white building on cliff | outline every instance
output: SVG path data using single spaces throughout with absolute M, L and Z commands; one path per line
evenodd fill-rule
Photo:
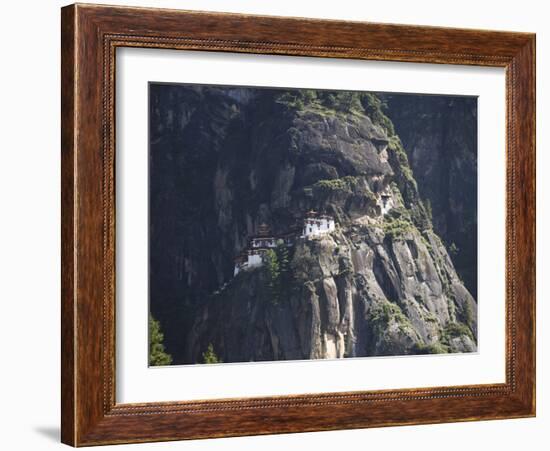
M 295 233 L 288 233 L 283 235 L 277 236 L 271 234 L 269 227 L 265 224 L 260 225 L 257 236 L 251 238 L 248 248 L 235 258 L 234 277 L 241 271 L 256 268 L 263 265 L 263 257 L 268 250 L 275 248 L 279 245 L 293 246 L 297 237 L 304 238 L 316 237 L 330 232 L 335 230 L 335 222 L 333 218 L 327 215 L 319 215 L 314 211 L 309 211 L 304 220 L 301 228 L 297 228 Z
M 234 276 L 236 276 L 240 271 L 255 268 L 261 266 L 263 263 L 263 256 L 268 249 L 276 248 L 278 239 L 271 235 L 269 227 L 266 223 L 259 226 L 258 235 L 255 237 L 251 238 L 248 249 L 244 251 L 235 258 Z
M 301 238 L 318 236 L 333 231 L 335 228 L 335 222 L 333 218 L 327 215 L 322 215 L 318 216 L 315 211 L 309 211 L 304 221 Z
M 256 250 L 249 250 L 235 258 L 234 275 L 235 276 L 241 271 L 251 269 L 262 266 L 263 262 L 262 256 L 267 249 L 258 249 Z
M 380 208 L 380 214 L 383 216 L 387 214 L 394 206 L 394 203 L 393 198 L 389 189 L 386 189 L 386 190 L 382 192 L 377 200 L 377 204 Z

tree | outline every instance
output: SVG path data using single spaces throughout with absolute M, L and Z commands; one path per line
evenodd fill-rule
M 279 266 L 279 270 L 280 274 L 283 274 L 289 271 L 289 254 L 288 247 L 284 244 L 278 244 L 276 251 L 277 258 Z
M 459 250 L 459 249 L 454 242 L 451 242 L 450 246 L 449 247 L 449 252 L 452 254 L 450 255 L 456 256 L 458 254 Z
M 328 94 L 324 94 L 322 98 L 323 102 L 324 105 L 328 108 L 333 109 L 337 109 L 338 105 L 338 100 L 335 94 L 329 93 Z
M 313 103 L 317 98 L 317 94 L 315 90 L 310 90 L 306 89 L 301 91 L 300 92 L 302 97 L 305 103 L 310 104 L 308 103 Z
M 269 248 L 264 254 L 263 258 L 267 280 L 267 285 L 268 289 L 271 299 L 270 299 L 272 304 L 277 305 L 279 301 L 279 287 L 280 267 L 278 257 L 276 252 Z
M 431 201 L 428 199 L 423 200 L 426 211 L 426 212 L 431 222 L 432 220 L 433 222 L 433 217 Z
M 172 358 L 170 354 L 166 353 L 163 343 L 164 337 L 163 333 L 161 332 L 160 323 L 149 313 L 149 366 L 157 366 L 170 365 L 172 362 Z
M 337 109 L 347 113 L 353 110 L 359 112 L 364 112 L 363 107 L 361 103 L 359 94 L 357 93 L 347 91 L 343 91 L 338 93 L 336 97 L 337 101 Z
M 223 363 L 221 359 L 217 356 L 214 350 L 212 343 L 211 342 L 208 346 L 206 351 L 202 354 L 203 362 L 203 363 L 208 364 Z
M 288 298 L 292 280 L 292 275 L 290 265 L 290 259 L 289 250 L 288 246 L 282 241 L 278 243 L 276 250 L 279 266 L 278 294 L 278 299 L 281 300 Z
M 381 101 L 379 97 L 372 93 L 363 93 L 361 96 L 361 102 L 366 114 L 376 126 L 378 125 L 385 129 L 389 136 L 395 135 L 395 130 L 392 121 L 385 115 L 384 111 L 387 107 L 386 103 Z

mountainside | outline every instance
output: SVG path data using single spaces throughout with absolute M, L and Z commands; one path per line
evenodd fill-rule
M 176 363 L 200 363 L 209 345 L 224 362 L 345 357 L 440 352 L 467 352 L 476 350 L 477 304 L 457 274 L 444 244 L 434 231 L 402 145 L 375 95 L 367 94 L 262 89 L 258 90 L 151 85 L 150 234 L 151 312 L 163 326 L 166 347 Z M 292 231 L 310 209 L 333 217 L 337 225 L 334 231 L 318 237 L 297 239 L 294 246 L 276 248 L 262 267 L 233 275 L 234 257 L 244 250 L 263 223 L 277 236 Z
M 434 229 L 447 245 L 456 268 L 469 291 L 477 299 L 477 98 L 473 97 L 417 95 L 398 95 L 386 94 L 382 96 L 387 106 L 387 111 L 406 150 L 422 198 L 430 207 Z

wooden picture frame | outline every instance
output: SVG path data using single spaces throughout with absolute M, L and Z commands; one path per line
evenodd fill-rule
M 227 14 L 75 4 L 62 8 L 62 353 L 62 442 L 77 446 L 312 431 L 462 421 L 528 417 L 535 416 L 535 34 Z M 506 383 L 500 384 L 408 389 L 254 398 L 126 404 L 117 403 L 115 397 L 115 178 L 114 167 L 115 155 L 114 128 L 115 50 L 120 46 L 338 58 L 503 67 L 506 71 Z

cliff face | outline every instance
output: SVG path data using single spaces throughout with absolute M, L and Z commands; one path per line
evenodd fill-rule
M 476 303 L 458 276 L 442 241 L 437 237 L 420 196 L 404 150 L 375 96 L 305 92 L 292 94 L 278 90 L 226 90 L 210 88 L 151 85 L 151 310 L 164 328 L 167 349 L 178 363 L 197 363 L 210 344 L 224 362 L 345 357 L 436 352 L 466 352 L 475 350 L 477 332 Z M 269 224 L 274 235 L 291 231 L 311 209 L 331 215 L 336 221 L 336 230 L 320 237 L 298 239 L 293 247 L 275 249 L 272 263 L 233 276 L 233 258 L 245 248 L 262 223 Z
M 406 150 L 422 199 L 431 207 L 433 227 L 436 232 L 443 240 L 449 250 L 458 273 L 473 296 L 477 299 L 477 99 L 473 97 L 425 96 L 397 95 L 385 94 L 383 97 L 387 105 L 387 112 Z

